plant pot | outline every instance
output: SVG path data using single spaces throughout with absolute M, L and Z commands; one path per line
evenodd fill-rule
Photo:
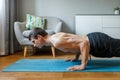
M 119 10 L 115 10 L 114 13 L 115 14 L 120 14 L 120 11 Z

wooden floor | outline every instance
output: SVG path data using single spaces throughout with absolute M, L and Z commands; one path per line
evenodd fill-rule
M 2 69 L 13 63 L 18 60 L 23 58 L 23 52 L 20 52 L 16 53 L 12 55 L 0 57 L 0 80 L 120 80 L 120 73 L 118 72 L 2 72 Z M 46 53 L 45 51 L 43 55 L 43 53 L 39 53 L 39 55 L 36 54 L 35 56 L 35 54 L 27 57 L 28 58 L 41 58 L 43 59 L 48 58 L 46 59 L 52 58 L 52 54 L 48 52 Z M 59 58 L 65 59 L 67 57 L 73 57 L 73 54 L 67 53 L 57 52 L 56 55 L 57 60 Z

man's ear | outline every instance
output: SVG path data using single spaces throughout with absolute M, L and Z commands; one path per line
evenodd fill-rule
M 42 39 L 44 38 L 40 35 L 37 35 L 38 39 Z

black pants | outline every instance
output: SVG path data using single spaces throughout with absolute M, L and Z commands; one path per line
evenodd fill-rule
M 93 32 L 95 33 L 91 33 L 87 35 L 89 39 L 90 43 L 90 54 L 96 57 L 120 57 L 120 39 L 115 39 L 111 37 L 106 34 L 98 32 Z

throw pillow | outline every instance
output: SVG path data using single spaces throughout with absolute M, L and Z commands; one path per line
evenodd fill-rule
M 39 27 L 43 29 L 44 29 L 45 23 L 45 19 L 41 17 L 36 16 L 28 14 L 26 16 L 26 28 L 29 30 L 36 28 L 34 27 Z

